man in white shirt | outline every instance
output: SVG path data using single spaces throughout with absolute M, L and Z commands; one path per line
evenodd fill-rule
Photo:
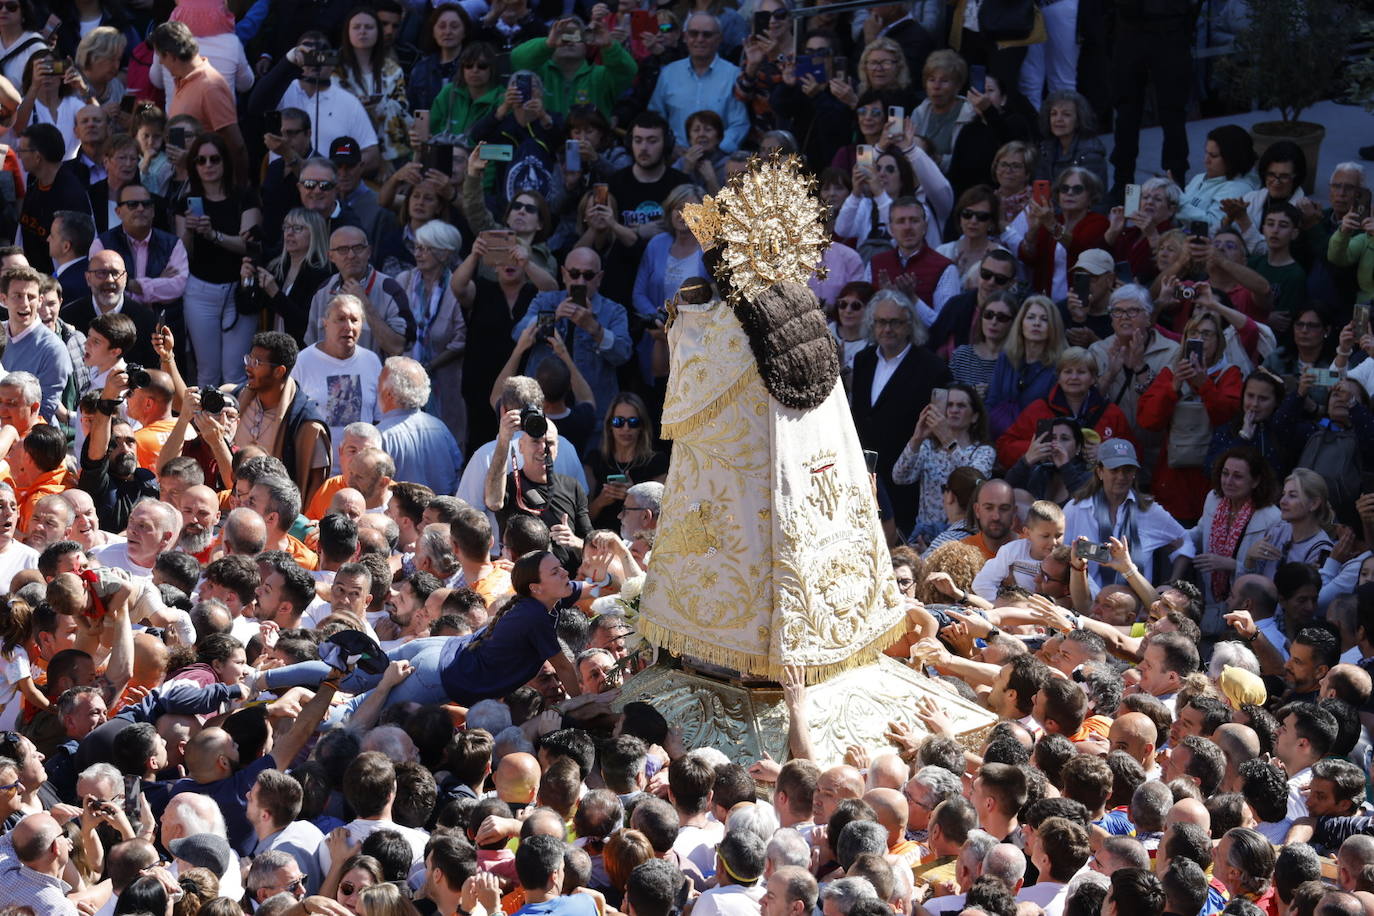
M 392 830 L 402 835 L 413 848 L 413 862 L 423 861 L 425 847 L 430 837 L 425 831 L 396 824 L 392 819 L 392 808 L 396 798 L 397 782 L 394 764 L 388 756 L 380 752 L 371 751 L 362 753 L 351 762 L 344 774 L 343 789 L 345 799 L 358 817 L 346 825 L 350 843 L 360 843 L 368 836 L 380 829 Z M 327 844 L 320 846 L 319 856 L 321 869 L 326 873 L 333 862 Z
M 762 881 L 766 856 L 766 846 L 758 835 L 749 830 L 738 829 L 726 833 L 716 851 L 717 862 L 716 885 L 706 890 L 697 898 L 693 910 L 694 916 L 760 916 L 760 904 L 767 887 Z
M 300 77 L 289 85 L 277 104 L 278 109 L 297 108 L 310 114 L 316 149 L 327 150 L 336 138 L 344 136 L 356 138 L 361 147 L 364 174 L 373 174 L 381 163 L 378 140 L 370 118 L 362 104 L 351 92 L 331 82 L 334 66 L 306 66 L 305 53 L 329 52 L 328 42 L 307 40 L 287 53 L 285 60 L 291 65 L 302 68 Z
M 38 552 L 14 538 L 18 515 L 18 506 L 14 490 L 6 483 L 0 483 L 0 592 L 7 593 L 12 579 L 20 570 L 37 568 Z
M 376 422 L 377 384 L 382 370 L 382 362 L 374 351 L 358 347 L 364 320 L 363 306 L 356 296 L 340 293 L 333 296 L 326 305 L 322 340 L 301 351 L 291 374 L 303 391 L 319 405 L 335 445 L 334 464 L 339 465 L 338 449 L 344 438 L 344 428 L 355 422 Z
M 1042 822 L 1039 827 L 1027 835 L 1028 852 L 1039 873 L 1039 882 L 1024 888 L 1015 896 L 1018 903 L 1029 902 L 1041 907 L 1046 916 L 1062 916 L 1068 888 L 1068 883 L 1087 862 L 1091 853 L 1087 831 L 1082 825 L 1064 818 L 1052 817 Z
M 1312 765 L 1328 754 L 1337 737 L 1338 727 L 1336 720 L 1330 713 L 1312 703 L 1298 702 L 1287 705 L 1280 712 L 1278 729 L 1275 736 L 1275 754 L 1282 763 L 1288 778 L 1289 795 L 1288 816 L 1292 821 L 1308 816 L 1306 791 L 1312 780 Z

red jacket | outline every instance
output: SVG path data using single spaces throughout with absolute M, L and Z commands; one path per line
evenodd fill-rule
M 1034 292 L 1051 296 L 1054 273 L 1056 243 L 1048 231 L 1042 228 L 1036 231 L 1036 248 L 1034 256 L 1028 256 L 1026 245 L 1024 240 L 1017 255 L 1031 268 L 1032 275 L 1031 286 Z M 1066 268 L 1071 271 L 1080 253 L 1093 248 L 1106 248 L 1105 233 L 1110 224 L 1106 216 L 1096 212 L 1089 212 L 1080 219 L 1072 232 L 1062 240 L 1067 252 Z
M 1168 465 L 1168 438 L 1160 450 L 1152 476 L 1151 489 L 1163 507 L 1181 521 L 1199 518 L 1208 491 L 1211 485 L 1206 469 L 1201 467 L 1175 468 Z M 1206 412 L 1209 424 L 1214 429 L 1229 422 L 1240 408 L 1244 379 L 1240 369 L 1235 366 L 1228 366 L 1214 376 L 1209 375 L 1200 381 L 1198 391 Z M 1137 409 L 1137 422 L 1142 429 L 1167 433 L 1181 396 L 1173 385 L 1172 366 L 1165 366 L 1139 399 Z
M 1023 409 L 1012 425 L 997 439 L 996 446 L 999 464 L 1008 469 L 1024 456 L 1032 441 L 1038 421 L 1045 418 L 1073 416 L 1057 384 L 1052 387 L 1048 396 L 1033 402 Z M 1123 438 L 1135 443 L 1128 418 L 1116 404 L 1105 401 L 1094 387 L 1077 418 L 1080 423 L 1091 426 L 1104 440 L 1111 438 Z

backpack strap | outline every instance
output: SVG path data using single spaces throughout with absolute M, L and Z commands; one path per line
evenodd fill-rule
M 0 56 L 0 69 L 7 65 L 11 60 L 27 49 L 36 45 L 40 45 L 46 47 L 47 43 L 40 36 L 32 35 L 32 36 L 2 56 Z

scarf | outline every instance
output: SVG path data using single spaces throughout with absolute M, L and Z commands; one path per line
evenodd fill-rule
M 1135 510 L 1136 502 L 1133 493 L 1119 508 L 1120 525 L 1118 538 L 1126 541 L 1133 563 L 1148 580 L 1152 572 L 1151 553 L 1144 551 L 1139 537 Z M 1103 492 L 1099 489 L 1093 496 L 1093 509 L 1098 531 L 1098 543 L 1105 544 L 1115 531 L 1111 518 L 1110 508 Z M 1117 584 L 1122 580 L 1116 571 L 1105 566 L 1098 566 L 1099 585 Z
M 1254 503 L 1248 499 L 1238 508 L 1232 510 L 1230 500 L 1223 498 L 1219 503 L 1213 517 L 1209 538 L 1209 552 L 1222 556 L 1236 557 L 1242 539 L 1254 512 Z M 1211 592 L 1214 597 L 1229 595 L 1231 573 L 1221 570 L 1214 570 L 1211 574 Z
M 411 272 L 408 294 L 416 322 L 416 341 L 413 351 L 415 359 L 426 365 L 434 360 L 433 348 L 429 332 L 432 323 L 439 313 L 445 292 L 448 288 L 451 272 L 445 267 L 440 278 L 426 295 L 424 288 L 424 280 L 420 270 L 417 266 Z

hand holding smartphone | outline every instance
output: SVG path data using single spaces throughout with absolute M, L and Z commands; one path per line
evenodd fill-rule
M 1042 207 L 1049 206 L 1050 202 L 1051 188 L 1051 183 L 1047 180 L 1040 179 L 1033 182 L 1032 197 L 1035 203 Z

